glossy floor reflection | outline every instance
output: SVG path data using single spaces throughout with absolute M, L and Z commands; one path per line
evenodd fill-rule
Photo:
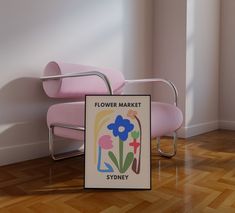
M 156 147 L 153 143 L 151 164 L 152 172 L 152 190 L 148 191 L 112 190 L 83 190 L 84 165 L 84 161 L 83 157 L 66 160 L 57 162 L 53 162 L 50 158 L 44 158 L 8 166 L 0 167 L 0 212 L 111 212 L 235 212 L 235 132 L 229 131 L 216 131 L 185 140 L 178 140 L 178 152 L 176 157 L 169 159 L 159 157 L 156 153 Z M 168 148 L 169 139 L 164 139 L 163 144 L 167 144 L 163 148 Z

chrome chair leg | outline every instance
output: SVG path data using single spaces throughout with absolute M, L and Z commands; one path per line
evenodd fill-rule
M 160 137 L 157 137 L 157 150 L 161 156 L 169 158 L 171 158 L 176 155 L 177 149 L 177 135 L 175 131 L 173 134 L 173 145 L 172 152 L 168 153 L 163 151 L 162 150 L 160 146 L 161 144 Z
M 55 161 L 64 159 L 79 156 L 84 155 L 84 152 L 77 150 L 72 151 L 63 153 L 55 154 L 54 145 L 54 127 L 58 127 L 71 129 L 80 131 L 84 131 L 84 129 L 83 127 L 79 127 L 71 126 L 60 124 L 51 124 L 49 128 L 49 148 L 50 156 L 51 156 L 54 161 L 55 159 Z

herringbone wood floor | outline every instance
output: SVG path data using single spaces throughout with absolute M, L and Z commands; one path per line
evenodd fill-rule
M 75 158 L 58 162 L 54 162 L 49 158 L 38 159 L 26 162 L 3 167 L 0 167 L 0 212 L 22 213 L 39 212 L 108 212 L 169 212 L 235 212 L 235 132 L 229 131 L 216 131 L 185 140 L 179 140 L 177 156 L 172 159 L 167 159 L 159 157 L 156 153 L 156 146 L 152 146 L 152 189 L 151 191 L 91 190 L 83 190 L 84 161 L 83 157 Z M 166 138 L 165 143 L 170 142 Z

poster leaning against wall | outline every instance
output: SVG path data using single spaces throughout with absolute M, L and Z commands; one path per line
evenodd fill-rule
M 151 189 L 151 174 L 150 165 L 151 146 L 150 105 L 150 95 L 117 95 L 112 96 L 106 95 L 88 95 L 86 98 L 86 110 L 85 159 L 85 188 L 136 189 Z

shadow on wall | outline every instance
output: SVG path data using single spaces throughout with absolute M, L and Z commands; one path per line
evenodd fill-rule
M 39 141 L 47 140 L 47 136 L 46 115 L 48 108 L 53 102 L 44 94 L 41 81 L 37 78 L 20 78 L 12 81 L 0 89 L 0 109 L 1 107 L 0 116 L 0 148 L 18 145 L 31 143 L 35 143 Z

